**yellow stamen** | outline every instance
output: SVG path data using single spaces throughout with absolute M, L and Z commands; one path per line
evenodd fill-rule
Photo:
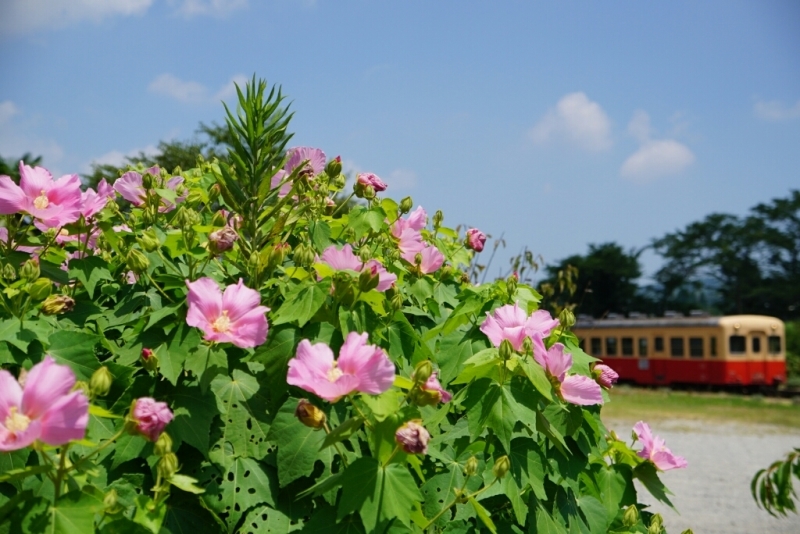
M 33 202 L 35 208 L 39 209 L 43 209 L 47 208 L 49 204 L 49 200 L 47 194 L 45 190 L 41 190 L 40 196 L 36 197 Z
M 327 373 L 327 377 L 330 382 L 336 382 L 336 380 L 344 374 L 337 366 L 337 362 L 333 362 L 333 366 Z
M 225 333 L 229 331 L 231 327 L 231 322 L 228 316 L 228 310 L 223 310 L 221 315 L 213 322 L 212 327 L 215 332 L 220 333 Z
M 13 434 L 24 432 L 29 426 L 31 421 L 30 418 L 23 414 L 18 412 L 18 407 L 13 406 L 9 408 L 9 413 L 6 418 L 4 425 L 9 432 Z

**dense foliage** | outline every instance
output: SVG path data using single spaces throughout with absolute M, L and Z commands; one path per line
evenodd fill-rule
M 467 274 L 486 237 L 471 228 L 464 237 L 411 203 L 377 196 L 388 187 L 374 174 L 359 175 L 352 193 L 365 201 L 345 213 L 334 199 L 345 185 L 339 157 L 327 160 L 319 149 L 287 149 L 289 118 L 281 93 L 253 79 L 227 116 L 230 151 L 226 160 L 207 160 L 174 176 L 158 167 L 133 169 L 114 181 L 81 193 L 73 176 L 53 181 L 43 169 L 22 166 L 22 179 L 1 178 L 3 215 L 0 364 L 0 532 L 112 533 L 243 532 L 607 532 L 662 532 L 661 520 L 638 501 L 635 478 L 659 500 L 670 503 L 658 471 L 685 466 L 643 422 L 634 429 L 642 450 L 637 451 L 604 427 L 599 413 L 616 375 L 580 350 L 569 328 L 574 319 L 567 311 L 555 319 L 539 308 L 540 294 L 514 276 L 475 287 Z

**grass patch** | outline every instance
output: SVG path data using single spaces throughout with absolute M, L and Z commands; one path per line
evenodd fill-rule
M 610 420 L 634 421 L 640 419 L 651 421 L 670 419 L 682 419 L 687 420 L 768 424 L 792 428 L 800 428 L 800 405 L 793 403 L 791 399 L 781 399 L 755 395 L 749 396 L 721 393 L 674 391 L 666 389 L 646 389 L 627 386 L 618 386 L 611 393 L 611 401 L 603 407 L 603 419 Z

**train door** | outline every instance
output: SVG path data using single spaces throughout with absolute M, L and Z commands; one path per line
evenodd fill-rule
M 766 343 L 767 341 L 765 332 L 757 331 L 752 331 L 749 335 L 749 348 L 747 360 L 747 375 L 746 380 L 752 384 L 766 384 L 766 360 L 767 348 Z

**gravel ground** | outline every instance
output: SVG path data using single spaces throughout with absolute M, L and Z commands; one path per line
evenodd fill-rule
M 750 493 L 750 482 L 756 471 L 785 456 L 794 447 L 800 446 L 800 429 L 785 428 L 765 425 L 751 425 L 680 420 L 670 420 L 650 424 L 654 433 L 665 438 L 667 445 L 673 452 L 687 458 L 688 468 L 663 473 L 661 479 L 674 494 L 672 501 L 679 513 L 653 499 L 646 490 L 639 491 L 640 502 L 652 504 L 652 509 L 662 514 L 669 534 L 678 534 L 690 527 L 695 534 L 753 534 L 757 533 L 800 534 L 800 516 L 793 514 L 785 518 L 776 519 L 757 506 Z M 607 421 L 607 426 L 616 430 L 620 438 L 629 436 L 633 421 Z M 800 481 L 795 481 L 795 487 L 800 486 Z

